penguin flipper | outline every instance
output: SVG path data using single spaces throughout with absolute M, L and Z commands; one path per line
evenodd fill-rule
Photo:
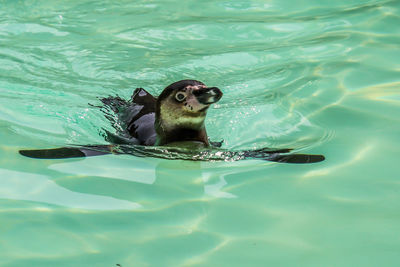
M 242 152 L 246 159 L 261 159 L 263 160 L 284 163 L 294 163 L 298 164 L 313 163 L 320 162 L 326 159 L 323 155 L 305 154 L 288 154 L 294 149 L 285 149 L 261 148 L 263 149 L 251 150 L 247 150 Z
M 78 158 L 111 154 L 128 154 L 139 157 L 156 157 L 160 158 L 171 159 L 163 154 L 155 153 L 151 151 L 147 151 L 146 147 L 140 146 L 109 145 L 85 145 L 87 146 L 65 147 L 49 149 L 25 150 L 20 150 L 19 153 L 24 156 L 39 159 L 55 159 Z M 326 159 L 323 155 L 303 154 L 280 154 L 282 153 L 286 153 L 290 151 L 290 149 L 279 149 L 277 150 L 258 150 L 241 152 L 242 159 L 259 159 L 282 163 L 290 163 L 299 164 L 320 162 Z M 194 160 L 190 156 L 179 159 Z M 229 156 L 233 156 L 233 154 L 229 152 Z
M 264 160 L 283 163 L 291 163 L 298 164 L 315 163 L 320 162 L 325 160 L 325 158 L 323 155 L 307 154 L 289 154 L 285 155 L 279 154 L 273 154 L 268 157 L 264 158 Z
M 112 154 L 112 146 L 108 145 L 91 145 L 93 146 L 75 147 L 65 147 L 49 149 L 25 150 L 19 150 L 20 154 L 27 157 L 39 159 L 56 159 L 77 158 L 95 156 L 108 154 Z

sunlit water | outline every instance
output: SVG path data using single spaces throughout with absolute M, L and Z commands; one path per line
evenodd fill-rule
M 7 266 L 243 266 L 398 266 L 400 246 L 400 182 L 399 177 L 400 91 L 400 1 L 343 1 L 72 1 L 56 2 L 44 1 L 0 1 L 0 266 Z M 207 125 L 209 136 L 216 141 L 223 140 L 225 149 L 252 149 L 264 147 L 293 148 L 302 153 L 324 154 L 327 159 L 323 163 L 300 165 L 282 164 L 257 160 L 230 162 L 195 162 L 115 155 L 63 160 L 35 160 L 18 155 L 18 149 L 55 147 L 70 144 L 104 144 L 103 129 L 114 130 L 99 109 L 88 104 L 99 105 L 98 97 L 113 95 L 129 98 L 136 87 L 142 87 L 156 95 L 169 83 L 190 77 L 223 89 L 224 97 L 208 114 Z

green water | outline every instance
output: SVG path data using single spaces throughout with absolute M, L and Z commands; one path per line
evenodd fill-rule
M 400 131 L 400 1 L 359 0 L 355 1 L 158 1 L 0 1 L 0 266 L 13 266 L 224 266 L 400 266 L 400 223 L 399 137 Z M 189 77 L 222 89 L 225 97 L 208 113 L 207 126 L 210 137 L 216 141 L 224 139 L 224 148 L 235 149 L 269 147 L 294 148 L 302 153 L 324 154 L 327 159 L 323 163 L 304 165 L 283 164 L 254 160 L 235 162 L 190 162 L 112 155 L 82 159 L 54 160 L 34 160 L 19 156 L 18 149 L 55 147 L 70 144 L 103 144 L 102 130 L 114 130 L 99 109 L 87 104 L 99 104 L 98 97 L 117 94 L 128 99 L 135 87 L 142 87 L 157 95 L 169 83 Z

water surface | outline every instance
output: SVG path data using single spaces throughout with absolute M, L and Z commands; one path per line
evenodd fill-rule
M 5 266 L 172 266 L 399 266 L 400 185 L 398 163 L 400 124 L 400 52 L 400 2 L 372 0 L 342 1 L 154 1 L 75 1 L 53 2 L 33 1 L 0 1 L 0 265 Z M 70 144 L 104 144 L 103 132 L 113 128 L 99 109 L 88 104 L 99 105 L 98 97 L 113 95 L 129 98 L 136 87 L 142 87 L 157 96 L 166 85 L 181 79 L 197 79 L 223 90 L 224 98 L 208 112 L 207 131 L 213 140 L 223 140 L 225 149 L 254 149 L 264 147 L 294 148 L 297 152 L 324 154 L 328 160 L 318 164 L 294 165 L 253 160 L 234 162 L 193 162 L 111 155 L 83 159 L 35 160 L 19 156 L 18 149 L 54 147 Z

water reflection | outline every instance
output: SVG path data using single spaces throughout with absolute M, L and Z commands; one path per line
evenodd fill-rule
M 121 180 L 130 181 L 131 194 L 128 198 L 132 201 L 138 201 L 143 204 L 144 208 L 154 206 L 157 202 L 161 202 L 165 201 L 164 205 L 169 201 L 196 199 L 221 198 L 234 198 L 238 196 L 223 190 L 228 184 L 225 178 L 228 175 L 234 173 L 240 173 L 240 169 L 233 166 L 235 163 L 216 162 L 212 163 L 162 160 L 151 158 L 134 158 L 130 156 L 123 156 L 108 155 L 104 156 L 84 158 L 83 160 L 75 161 L 63 161 L 55 160 L 54 163 L 49 165 L 48 169 L 68 175 L 85 177 L 90 180 L 90 177 L 105 178 L 96 181 L 102 183 L 96 187 L 103 187 L 114 186 Z M 251 165 L 258 164 L 253 161 L 245 164 L 241 163 L 237 166 Z M 89 191 L 96 194 L 94 189 Z M 230 171 L 226 170 L 229 165 Z M 147 198 L 146 202 L 143 198 Z
M 0 198 L 18 200 L 38 202 L 71 208 L 93 210 L 113 210 L 136 209 L 141 207 L 141 205 L 133 202 L 116 199 L 111 197 L 80 193 L 69 190 L 60 186 L 45 175 L 31 174 L 10 170 L 2 169 L 2 175 L 8 179 L 2 179 L 0 190 Z

